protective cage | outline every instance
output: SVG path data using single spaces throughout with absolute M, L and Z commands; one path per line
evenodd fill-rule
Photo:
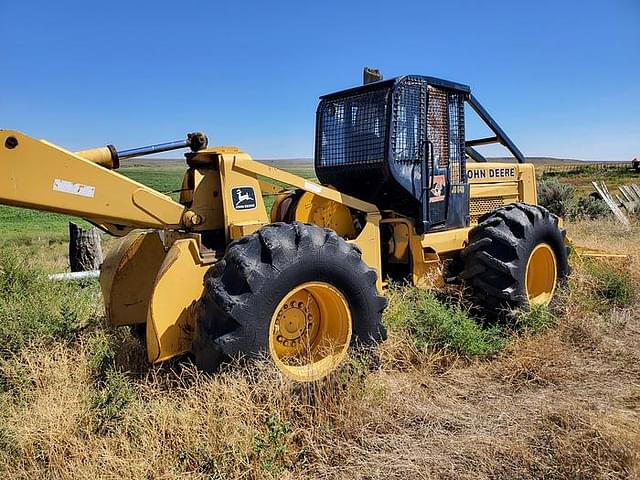
M 317 113 L 315 163 L 316 175 L 321 182 L 333 186 L 343 192 L 373 203 L 382 209 L 392 209 L 402 214 L 422 220 L 425 227 L 446 221 L 450 198 L 449 192 L 452 186 L 466 184 L 465 161 L 464 103 L 470 92 L 469 87 L 451 82 L 424 76 L 404 76 L 359 87 L 321 97 Z M 435 178 L 444 179 L 444 191 L 439 190 L 437 202 L 431 194 Z

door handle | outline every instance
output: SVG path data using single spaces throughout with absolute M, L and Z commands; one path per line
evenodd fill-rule
M 435 162 L 434 158 L 433 145 L 431 141 L 427 141 L 428 147 L 429 166 L 429 170 L 428 174 L 430 178 L 429 181 L 429 190 L 431 190 L 434 186 L 434 176 Z

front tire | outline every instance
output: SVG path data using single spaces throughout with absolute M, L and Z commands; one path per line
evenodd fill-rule
M 470 231 L 468 246 L 461 252 L 464 263 L 462 278 L 472 290 L 478 304 L 495 313 L 505 309 L 526 308 L 538 305 L 548 306 L 555 297 L 557 285 L 565 279 L 569 273 L 568 256 L 568 249 L 565 243 L 566 231 L 559 226 L 559 218 L 541 206 L 518 203 L 501 207 L 481 217 L 477 226 Z
M 252 358 L 267 354 L 284 375 L 298 381 L 314 381 L 329 375 L 344 359 L 350 346 L 370 346 L 387 338 L 381 319 L 387 300 L 378 294 L 376 286 L 377 273 L 363 262 L 358 247 L 348 243 L 331 230 L 295 222 L 290 224 L 278 223 L 267 225 L 257 232 L 231 244 L 222 260 L 213 266 L 206 276 L 204 296 L 199 302 L 195 337 L 192 349 L 198 366 L 207 371 L 215 371 L 223 361 L 233 357 L 246 356 Z

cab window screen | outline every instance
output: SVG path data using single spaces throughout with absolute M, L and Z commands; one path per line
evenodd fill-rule
M 323 101 L 320 111 L 319 151 L 318 166 L 322 167 L 337 166 L 375 166 L 384 161 L 386 141 L 386 119 L 387 115 L 386 96 L 387 90 L 379 90 L 344 98 Z

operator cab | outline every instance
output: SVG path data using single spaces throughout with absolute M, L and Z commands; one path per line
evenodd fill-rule
M 524 161 L 522 155 L 488 114 L 473 97 L 469 86 L 427 76 L 409 75 L 386 80 L 382 80 L 321 97 L 316 118 L 315 168 L 318 179 L 342 192 L 375 204 L 381 210 L 390 210 L 415 220 L 417 233 L 433 230 L 465 227 L 469 225 L 469 187 L 465 171 L 466 155 L 477 161 L 486 161 L 472 146 L 490 143 L 503 143 L 519 161 Z M 465 100 L 497 136 L 491 138 L 465 142 Z

